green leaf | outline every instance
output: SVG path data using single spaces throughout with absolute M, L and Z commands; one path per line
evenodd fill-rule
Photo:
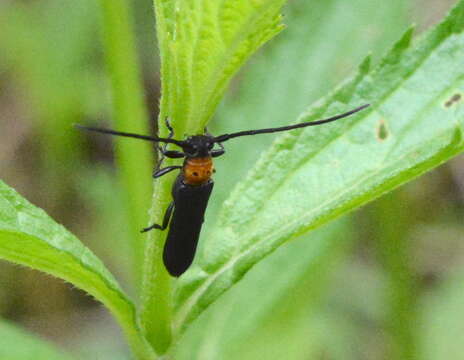
M 35 269 L 40 270 L 65 280 L 86 291 L 104 304 L 111 312 L 119 322 L 134 352 L 142 359 L 151 359 L 151 350 L 141 337 L 139 328 L 136 322 L 134 306 L 125 294 L 111 274 L 97 257 L 75 237 L 63 227 L 54 222 L 45 212 L 29 203 L 0 180 L 0 258 Z
M 160 120 L 169 115 L 176 129 L 189 134 L 201 132 L 213 114 L 231 78 L 251 54 L 282 29 L 280 10 L 286 0 L 261 0 L 245 1 L 227 0 L 223 1 L 211 0 L 155 0 L 158 36 L 161 56 L 162 92 Z
M 63 353 L 44 341 L 4 321 L 0 321 L 0 359 L 17 360 L 66 360 L 73 358 Z
M 348 3 L 343 0 L 324 2 L 298 0 L 288 4 L 285 8 L 285 21 L 288 27 L 265 48 L 247 67 L 241 76 L 238 89 L 234 90 L 218 110 L 217 121 L 213 121 L 208 127 L 213 134 L 227 133 L 250 128 L 263 128 L 282 125 L 298 116 L 308 104 L 326 94 L 352 71 L 368 52 L 372 51 L 374 59 L 385 52 L 402 33 L 407 23 L 404 0 L 394 0 L 380 3 L 369 0 L 358 0 Z M 246 147 L 239 141 L 227 143 L 227 155 L 218 159 L 214 179 L 217 184 L 208 206 L 208 214 L 200 245 L 205 245 L 205 234 L 210 224 L 214 224 L 220 206 L 230 194 L 238 179 L 242 178 L 259 157 L 271 144 L 275 135 L 253 137 L 253 149 Z
M 356 76 L 301 116 L 299 121 L 309 121 L 339 113 L 365 103 L 371 103 L 372 107 L 358 115 L 335 124 L 287 133 L 279 137 L 268 152 L 264 154 L 245 180 L 240 183 L 224 206 L 203 257 L 198 260 L 196 269 L 189 272 L 183 279 L 177 295 L 175 329 L 182 329 L 225 291 L 235 284 L 254 265 L 283 243 L 361 205 L 437 166 L 463 150 L 464 146 L 462 139 L 463 116 L 464 68 L 461 63 L 464 53 L 464 0 L 460 2 L 445 21 L 430 32 L 414 47 L 410 46 L 412 30 L 407 31 L 374 71 L 370 71 L 365 61 Z

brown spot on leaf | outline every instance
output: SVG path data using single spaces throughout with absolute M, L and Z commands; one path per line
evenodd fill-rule
M 384 141 L 388 138 L 389 134 L 389 132 L 384 119 L 381 119 L 377 128 L 376 133 L 377 139 L 380 141 Z
M 448 108 L 462 100 L 462 95 L 458 93 L 456 94 L 455 94 L 443 105 Z

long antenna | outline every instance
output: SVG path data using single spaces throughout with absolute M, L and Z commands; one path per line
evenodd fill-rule
M 345 113 L 341 114 L 325 119 L 316 121 L 301 123 L 293 125 L 274 128 L 261 129 L 255 130 L 242 131 L 230 134 L 224 134 L 219 136 L 214 139 L 218 143 L 226 141 L 233 138 L 250 135 L 260 134 L 267 133 L 271 133 L 290 130 L 300 128 L 319 125 L 327 123 L 341 119 L 347 117 L 360 111 L 370 106 L 370 104 L 366 104 Z
M 74 124 L 74 126 L 78 128 L 83 130 L 90 131 L 117 136 L 127 137 L 144 140 L 154 142 L 159 142 L 170 143 L 175 144 L 179 146 L 183 146 L 185 142 L 177 140 L 166 138 L 162 138 L 149 136 L 117 131 L 109 129 L 100 128 L 84 126 L 79 124 Z

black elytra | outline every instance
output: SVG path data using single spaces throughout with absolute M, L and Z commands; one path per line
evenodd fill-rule
M 118 136 L 134 138 L 159 143 L 164 143 L 164 147 L 158 147 L 162 155 L 153 174 L 154 179 L 160 177 L 174 170 L 181 170 L 172 187 L 172 200 L 165 213 L 162 225 L 154 224 L 142 230 L 144 232 L 154 229 L 164 230 L 169 227 L 163 254 L 164 265 L 171 275 L 177 277 L 183 274 L 190 266 L 193 261 L 204 218 L 204 216 L 214 183 L 211 177 L 214 171 L 212 158 L 223 155 L 225 151 L 222 143 L 236 137 L 286 131 L 304 127 L 320 125 L 338 120 L 347 117 L 367 108 L 370 104 L 366 104 L 345 113 L 321 120 L 274 128 L 243 131 L 229 134 L 224 134 L 216 137 L 210 134 L 188 136 L 185 140 L 177 140 L 172 138 L 174 134 L 170 124 L 166 119 L 166 125 L 170 131 L 167 138 L 156 137 L 123 132 L 107 129 L 75 125 L 80 129 Z M 160 168 L 165 157 L 172 158 L 184 158 L 183 166 L 171 166 Z M 168 143 L 180 147 L 181 151 L 167 149 Z

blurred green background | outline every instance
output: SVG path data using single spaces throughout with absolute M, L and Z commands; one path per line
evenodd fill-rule
M 464 158 L 460 157 L 342 220 L 284 246 L 256 267 L 236 286 L 211 307 L 191 326 L 174 351 L 177 359 L 464 359 L 464 240 Z M 0 0 L 0 178 L 77 235 L 113 271 L 129 292 L 134 292 L 134 256 L 127 204 L 115 164 L 111 138 L 80 133 L 71 126 L 74 122 L 112 127 L 111 90 L 103 53 L 100 6 L 96 0 Z M 285 9 L 286 30 L 258 53 L 235 79 L 208 130 L 218 133 L 290 123 L 308 106 L 356 70 L 357 65 L 371 52 L 375 63 L 412 22 L 417 24 L 418 34 L 441 19 L 454 2 L 450 0 L 291 0 Z M 99 304 L 74 287 L 38 272 L 0 262 L 0 311 L 5 327 L 0 327 L 0 335 L 12 322 L 82 359 L 128 359 L 128 352 L 115 323 Z M 133 0 L 132 5 L 147 105 L 151 119 L 150 128 L 155 131 L 160 87 L 156 38 L 151 0 Z M 213 223 L 219 206 L 274 137 L 265 136 L 228 144 L 228 154 L 217 161 L 216 185 L 204 232 Z M 0 336 L 0 347 L 15 346 L 15 336 Z M 152 168 L 133 176 L 150 178 Z

